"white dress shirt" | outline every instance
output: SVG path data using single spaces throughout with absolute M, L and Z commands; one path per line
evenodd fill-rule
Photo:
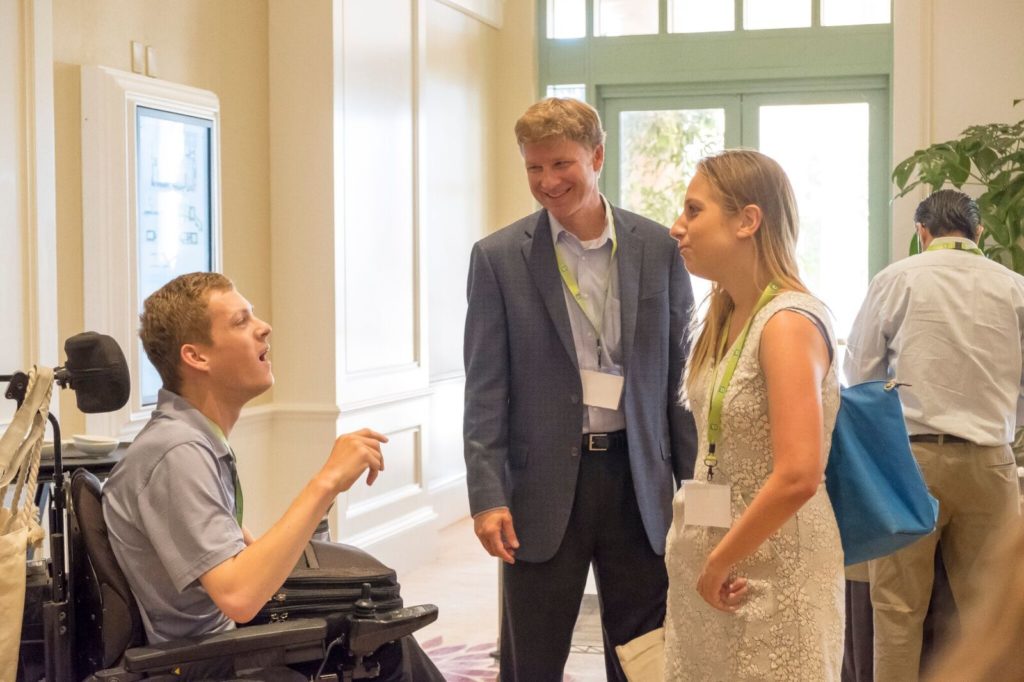
M 613 221 L 609 202 L 602 197 L 606 211 L 605 229 L 599 237 L 592 240 L 582 241 L 563 227 L 554 217 L 549 214 L 553 241 L 559 256 L 567 266 L 577 282 L 585 304 L 589 306 L 592 316 L 601 320 L 601 352 L 598 358 L 598 334 L 564 283 L 562 287 L 569 315 L 579 368 L 622 375 L 621 340 L 621 313 L 618 270 L 612 254 L 611 238 Z M 625 429 L 625 415 L 621 408 L 616 410 L 585 406 L 583 433 L 605 433 Z
M 985 447 L 1012 443 L 1016 426 L 1024 415 L 1024 277 L 998 263 L 966 250 L 947 248 L 921 253 L 894 263 L 875 276 L 850 333 L 844 368 L 849 383 L 892 378 L 907 385 L 899 388 L 909 434 L 953 434 Z M 931 243 L 963 242 L 965 247 L 976 246 L 968 239 L 941 236 Z

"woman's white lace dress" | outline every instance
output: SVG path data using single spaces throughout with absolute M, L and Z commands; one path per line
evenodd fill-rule
M 788 680 L 826 681 L 840 679 L 844 632 L 844 590 L 843 557 L 837 526 L 823 482 L 814 497 L 756 551 L 734 567 L 737 575 L 748 579 L 748 596 L 735 614 L 718 611 L 706 603 L 696 591 L 697 579 L 710 551 L 719 543 L 727 529 L 683 525 L 685 511 L 681 493 L 676 496 L 666 555 L 669 583 L 666 623 L 666 680 Z M 763 325 L 780 309 L 797 308 L 808 311 L 828 326 L 828 311 L 822 303 L 808 294 L 784 291 L 756 314 L 724 403 L 714 483 L 731 483 L 733 520 L 739 518 L 769 476 L 773 466 L 766 385 L 757 357 Z M 702 463 L 707 447 L 708 406 L 712 371 L 717 385 L 724 361 L 715 369 L 709 368 L 690 397 L 700 439 L 695 478 L 706 481 L 707 469 Z M 824 411 L 823 451 L 828 453 L 839 402 L 838 383 L 834 360 L 821 388 Z

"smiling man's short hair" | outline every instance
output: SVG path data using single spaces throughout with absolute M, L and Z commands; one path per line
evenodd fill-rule
M 592 151 L 605 142 L 605 135 L 598 112 L 590 105 L 579 100 L 568 98 L 546 98 L 530 106 L 518 120 L 515 126 L 515 134 L 519 146 L 555 139 L 566 139 L 580 144 Z

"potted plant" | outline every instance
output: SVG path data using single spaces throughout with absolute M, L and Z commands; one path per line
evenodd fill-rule
M 968 127 L 957 139 L 934 144 L 918 151 L 896 165 L 891 178 L 899 190 L 897 197 L 902 197 L 922 184 L 934 191 L 947 184 L 959 189 L 966 185 L 982 190 L 976 197 L 984 228 L 979 245 L 986 255 L 1024 275 L 1024 246 L 1020 243 L 1024 229 L 1024 120 L 1014 124 L 995 123 Z M 911 253 L 917 253 L 916 234 L 911 246 Z

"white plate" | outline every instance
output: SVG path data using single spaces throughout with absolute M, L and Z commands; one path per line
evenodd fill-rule
M 73 442 L 76 449 L 85 454 L 90 455 L 102 455 L 110 453 L 118 447 L 118 440 L 108 437 L 85 435 L 78 434 L 73 436 Z

